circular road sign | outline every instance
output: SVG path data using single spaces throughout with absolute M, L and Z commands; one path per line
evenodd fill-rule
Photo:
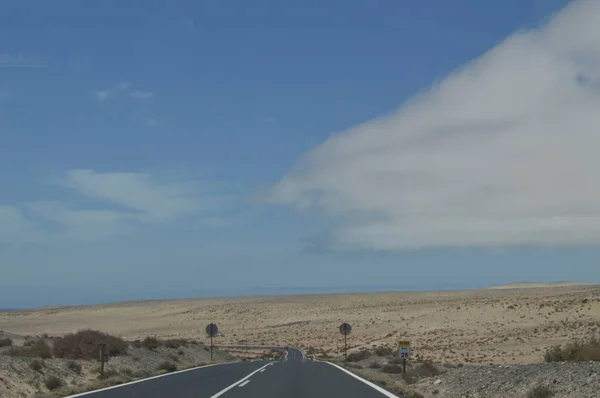
M 342 335 L 346 335 L 346 336 L 350 334 L 352 329 L 351 325 L 347 323 L 343 323 L 339 326 L 339 330 Z
M 214 337 L 217 335 L 218 331 L 218 327 L 216 324 L 212 323 L 206 326 L 206 334 L 210 337 Z

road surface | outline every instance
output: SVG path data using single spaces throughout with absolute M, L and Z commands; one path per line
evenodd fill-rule
M 164 397 L 175 398 L 295 398 L 330 398 L 334 397 L 355 398 L 385 398 L 398 397 L 381 388 L 361 379 L 347 371 L 329 363 L 304 359 L 302 352 L 296 349 L 286 349 L 286 359 L 275 361 L 259 361 L 214 365 L 169 374 L 93 392 L 75 395 L 70 397 L 105 398 L 160 398 Z

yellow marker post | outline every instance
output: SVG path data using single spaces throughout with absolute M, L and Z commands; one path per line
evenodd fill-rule
M 398 348 L 399 356 L 403 361 L 403 373 L 406 373 L 406 363 L 407 361 L 410 357 L 411 350 L 411 346 L 410 341 L 398 341 Z

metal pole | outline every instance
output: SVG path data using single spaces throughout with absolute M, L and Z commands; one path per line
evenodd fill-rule
M 347 358 L 347 336 L 348 335 L 344 334 L 344 353 L 346 360 Z
M 104 376 L 105 359 L 104 352 L 104 348 L 105 347 L 101 346 L 101 355 L 100 353 L 101 361 L 101 366 L 100 373 L 102 379 Z
M 403 358 L 403 373 L 406 373 L 406 358 Z
M 212 332 L 210 337 L 211 339 L 211 362 L 213 362 L 213 335 Z

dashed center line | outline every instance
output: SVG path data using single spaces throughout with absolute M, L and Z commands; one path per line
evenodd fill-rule
M 240 380 L 237 381 L 224 389 L 213 395 L 209 398 L 217 398 L 223 395 L 228 391 L 236 387 L 236 386 L 240 386 L 241 387 L 249 382 L 250 377 L 257 373 L 261 370 L 273 364 L 273 362 L 271 362 L 252 372 Z

